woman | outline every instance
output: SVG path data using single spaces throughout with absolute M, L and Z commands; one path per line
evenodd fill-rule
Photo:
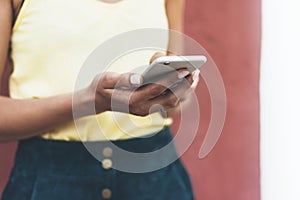
M 81 0 L 77 1 L 65 0 L 1 0 L 0 5 L 0 77 L 1 77 L 7 56 L 12 59 L 14 70 L 10 78 L 10 93 L 12 98 L 0 97 L 0 138 L 1 142 L 21 140 L 17 151 L 14 168 L 2 198 L 3 200 L 52 199 L 163 199 L 194 199 L 189 179 L 180 161 L 176 161 L 166 167 L 152 172 L 135 174 L 114 169 L 114 153 L 107 140 L 112 140 L 116 145 L 133 152 L 150 152 L 160 148 L 170 142 L 172 138 L 168 127 L 170 120 L 163 118 L 158 112 L 149 113 L 151 106 L 159 104 L 164 107 L 169 115 L 175 112 L 180 106 L 178 97 L 165 87 L 171 79 L 174 83 L 185 78 L 191 83 L 193 78 L 184 70 L 170 74 L 154 83 L 135 89 L 142 84 L 142 76 L 132 73 L 104 72 L 97 76 L 88 87 L 72 93 L 77 75 L 83 62 L 94 49 L 113 35 L 140 28 L 170 28 L 178 31 L 182 31 L 183 0 L 131 0 L 117 1 Z M 97 142 L 102 153 L 100 162 L 87 152 L 81 142 Z M 111 102 L 116 101 L 126 106 L 127 96 L 131 96 L 128 113 L 112 112 Z M 175 87 L 181 99 L 186 99 L 191 88 L 182 81 Z M 91 103 L 95 103 L 97 121 L 101 123 L 105 135 L 97 133 L 97 124 L 91 119 L 93 114 L 87 108 Z M 72 94 L 77 97 L 73 104 L 80 112 L 81 122 L 75 126 L 72 110 Z M 126 123 L 129 116 L 134 123 L 128 127 L 121 127 L 113 119 Z M 139 58 L 126 60 L 135 67 L 135 60 L 149 58 L 149 55 Z M 134 137 L 147 136 L 157 132 L 153 137 L 139 138 Z M 155 54 L 151 60 L 161 55 Z M 120 71 L 112 67 L 112 71 Z M 120 83 L 122 87 L 114 87 Z M 131 70 L 126 68 L 124 72 Z

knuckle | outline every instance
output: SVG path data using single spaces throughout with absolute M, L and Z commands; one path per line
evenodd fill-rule
M 140 113 L 139 116 L 144 117 L 148 115 L 148 114 L 149 113 L 144 111 Z
M 163 90 L 163 86 L 161 86 L 156 84 L 152 84 L 149 88 L 150 92 L 149 90 L 150 95 L 155 96 L 159 95 Z
M 171 95 L 168 100 L 168 106 L 172 107 L 176 107 L 178 104 L 178 99 L 175 95 Z
M 132 97 L 130 98 L 128 98 L 128 102 L 129 106 L 132 106 L 133 108 L 136 107 L 138 102 L 136 98 Z
M 176 107 L 177 106 L 179 102 L 177 96 L 173 94 L 169 96 L 167 100 L 166 105 L 170 108 Z
M 103 74 L 99 77 L 101 78 L 101 82 L 105 82 L 105 83 L 109 81 L 110 81 L 109 75 L 107 74 Z
M 147 116 L 149 112 L 148 111 L 145 107 L 146 106 L 130 106 L 130 110 L 129 110 L 131 114 L 132 114 L 144 117 L 145 116 Z
M 103 88 L 103 82 L 104 84 L 107 80 L 108 79 L 106 75 L 104 74 L 100 74 L 96 75 L 92 82 L 93 87 L 99 89 Z
M 108 92 L 108 91 L 104 89 L 105 90 L 100 89 L 102 90 L 98 90 L 97 93 L 99 95 L 102 97 L 108 98 L 112 98 L 112 94 Z

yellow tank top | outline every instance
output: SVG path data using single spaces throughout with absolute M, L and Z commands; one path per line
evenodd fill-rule
M 82 65 L 92 51 L 102 43 L 117 34 L 141 28 L 162 28 L 167 29 L 167 21 L 165 13 L 164 0 L 124 0 L 117 3 L 106 3 L 99 0 L 25 0 L 13 29 L 12 38 L 12 57 L 14 65 L 14 70 L 10 78 L 10 93 L 12 98 L 20 99 L 29 98 L 42 98 L 55 95 L 72 92 L 77 76 Z M 82 118 L 76 125 L 72 122 L 50 130 L 42 135 L 43 138 L 61 140 L 80 140 L 87 141 L 124 139 L 146 135 L 160 130 L 171 123 L 170 119 L 164 119 L 157 113 L 144 117 L 140 117 L 123 113 L 104 112 L 98 115 Z M 154 51 L 146 51 L 138 52 L 138 56 L 129 56 L 111 67 L 110 71 L 124 72 L 131 71 L 133 67 L 147 64 Z

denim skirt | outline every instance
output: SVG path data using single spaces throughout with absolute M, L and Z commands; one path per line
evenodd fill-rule
M 128 151 L 138 153 L 145 153 L 158 150 L 168 144 L 172 146 L 168 152 L 164 152 L 153 158 L 142 161 L 133 165 L 140 165 L 140 167 L 145 167 L 166 162 L 169 158 L 176 157 L 177 155 L 169 128 L 166 128 L 155 135 L 145 138 L 138 138 L 123 140 L 117 140 L 112 143 L 107 141 L 95 142 L 88 142 L 88 144 L 93 146 L 97 155 L 92 154 L 87 150 L 82 142 L 75 142 L 51 140 L 47 140 L 36 137 L 20 141 L 17 150 L 14 167 L 9 180 L 3 193 L 2 200 L 101 200 L 109 199 L 114 200 L 190 200 L 194 199 L 191 183 L 189 177 L 180 160 L 178 159 L 170 163 L 166 163 L 164 167 L 152 171 L 135 173 L 118 169 L 113 165 L 132 162 L 132 160 L 128 160 L 122 156 L 117 156 L 118 152 L 113 149 L 117 147 Z

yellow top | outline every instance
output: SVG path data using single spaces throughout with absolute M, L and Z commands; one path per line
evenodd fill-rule
M 120 33 L 141 28 L 162 28 L 167 29 L 167 22 L 164 4 L 164 0 L 124 0 L 117 3 L 106 3 L 99 0 L 25 0 L 14 27 L 12 35 L 12 57 L 14 64 L 14 70 L 10 80 L 10 91 L 12 98 L 22 99 L 27 98 L 41 98 L 66 93 L 73 91 L 77 75 L 84 62 L 92 51 L 103 42 Z M 42 137 L 47 139 L 92 141 L 99 140 L 115 140 L 141 136 L 161 130 L 165 126 L 171 123 L 170 119 L 164 119 L 157 113 L 144 117 L 135 116 L 123 113 L 107 112 L 101 114 L 80 119 L 78 123 L 70 122 L 45 133 Z M 113 64 L 109 71 L 125 72 L 130 71 L 135 67 L 147 64 L 154 51 L 148 51 L 137 52 L 123 57 Z

